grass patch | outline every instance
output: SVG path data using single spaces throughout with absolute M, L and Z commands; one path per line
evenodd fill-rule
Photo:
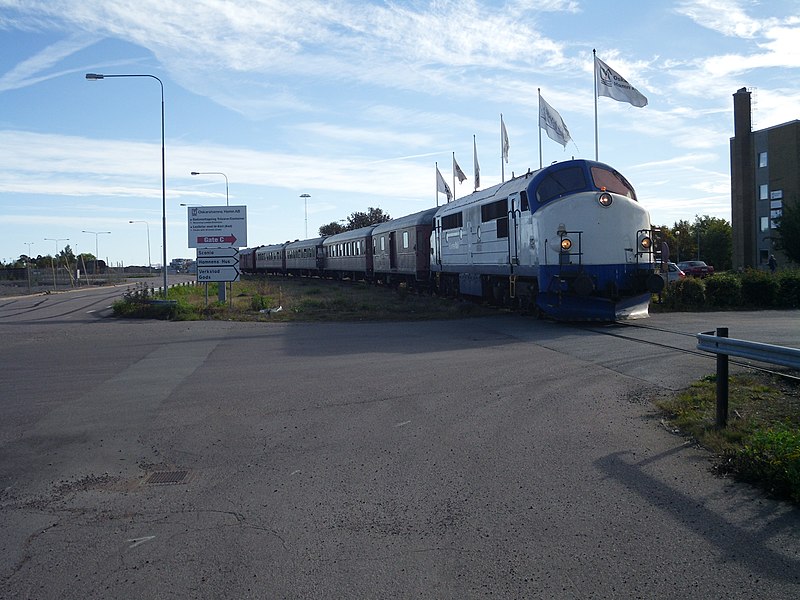
M 121 300 L 114 304 L 114 314 L 124 317 L 161 318 L 180 320 L 213 319 L 244 321 L 303 322 L 341 321 L 371 321 L 444 319 L 497 314 L 499 309 L 474 303 L 415 292 L 404 287 L 394 288 L 357 282 L 285 277 L 260 277 L 252 276 L 233 284 L 233 292 L 226 303 L 218 303 L 218 284 L 209 284 L 207 298 L 205 285 L 183 286 L 168 289 L 168 299 L 175 302 L 172 308 L 154 305 L 147 289 L 142 286 L 131 287 Z
M 716 455 L 718 471 L 755 484 L 774 496 L 800 504 L 800 384 L 758 372 L 731 376 L 729 382 L 729 411 L 728 426 L 722 430 L 715 427 L 716 407 L 716 376 L 708 376 L 674 397 L 656 403 L 669 417 L 671 423 L 684 434 L 693 438 Z

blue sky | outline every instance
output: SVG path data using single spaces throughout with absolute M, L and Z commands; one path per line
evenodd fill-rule
M 218 175 L 190 176 L 192 170 L 227 174 L 231 204 L 248 206 L 248 246 L 306 238 L 306 211 L 300 195 L 306 193 L 308 238 L 322 225 L 377 206 L 395 218 L 436 205 L 435 162 L 452 187 L 452 151 L 469 179 L 455 188 L 458 198 L 473 191 L 473 134 L 476 138 L 482 188 L 501 181 L 500 113 L 511 141 L 505 178 L 540 166 L 537 89 L 564 120 L 574 140 L 564 147 L 542 136 L 543 164 L 575 157 L 595 158 L 595 134 L 592 50 L 649 99 L 644 109 L 603 97 L 598 100 L 599 158 L 624 173 L 658 225 L 705 214 L 730 219 L 729 139 L 733 133 L 732 94 L 743 86 L 754 90 L 754 126 L 758 129 L 800 119 L 800 6 L 796 0 L 593 0 L 426 0 L 383 2 L 363 0 L 175 0 L 0 0 L 0 259 L 7 261 L 26 253 L 48 255 L 67 244 L 78 252 L 96 252 L 113 264 L 147 264 L 147 228 L 153 264 L 161 263 L 161 111 L 159 82 L 146 77 L 86 81 L 85 72 L 155 75 L 163 81 L 165 98 L 167 258 L 195 256 L 188 243 L 186 204 L 225 204 L 225 179 Z

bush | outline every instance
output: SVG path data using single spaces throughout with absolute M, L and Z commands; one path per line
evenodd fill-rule
M 789 271 L 781 271 L 778 277 L 779 287 L 779 305 L 788 308 L 800 308 L 800 271 L 794 270 Z
M 766 484 L 772 493 L 781 497 L 786 497 L 795 502 L 800 502 L 800 430 L 786 425 L 755 432 L 742 448 L 730 456 L 729 463 L 738 477 L 745 480 Z
M 748 269 L 741 276 L 741 290 L 743 303 L 747 306 L 754 307 L 771 307 L 777 305 L 779 294 L 779 282 L 777 277 L 770 273 L 753 269 Z
M 702 279 L 691 277 L 686 277 L 667 286 L 667 291 L 664 304 L 668 307 L 674 309 L 679 309 L 698 308 L 704 306 L 706 299 L 705 285 Z
M 738 306 L 741 302 L 741 289 L 742 285 L 740 280 L 737 276 L 727 273 L 720 273 L 707 278 L 704 282 L 705 283 L 706 297 L 708 301 L 712 306 L 721 307 L 733 307 Z

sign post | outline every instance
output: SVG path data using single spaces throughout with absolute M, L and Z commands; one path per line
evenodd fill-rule
M 239 280 L 240 272 L 238 268 L 238 248 L 247 246 L 246 206 L 202 206 L 198 207 L 188 207 L 188 244 L 190 248 L 197 248 L 197 280 L 205 282 L 231 282 Z M 219 289 L 219 301 L 226 302 L 226 288 L 223 284 Z

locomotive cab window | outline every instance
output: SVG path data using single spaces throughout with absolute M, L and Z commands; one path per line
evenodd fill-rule
M 593 166 L 591 172 L 595 187 L 599 189 L 604 189 L 609 192 L 625 196 L 633 200 L 637 199 L 634 189 L 623 176 L 616 171 L 606 169 L 601 167 Z

